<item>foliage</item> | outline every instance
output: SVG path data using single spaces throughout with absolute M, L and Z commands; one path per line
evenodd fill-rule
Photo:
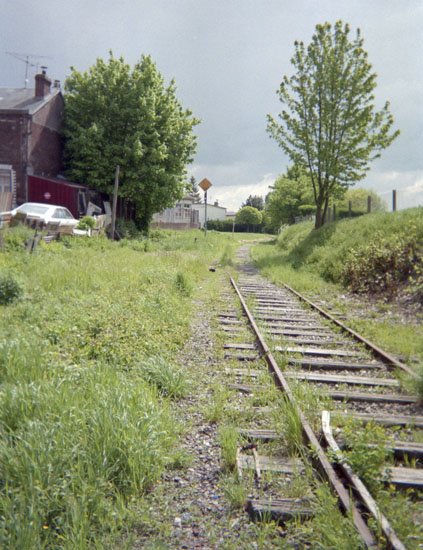
M 188 191 L 190 195 L 194 197 L 194 203 L 201 203 L 202 198 L 197 184 L 194 176 L 191 176 L 190 180 L 189 181 L 189 186 Z
M 348 443 L 348 448 L 344 451 L 344 455 L 347 462 L 374 495 L 381 487 L 382 475 L 382 469 L 386 461 L 390 455 L 390 450 L 386 447 L 387 437 L 383 428 L 373 423 L 366 424 L 362 429 L 357 429 L 356 422 L 349 422 L 343 428 L 343 435 Z
M 5 305 L 9 304 L 13 302 L 21 297 L 23 293 L 23 289 L 21 285 L 16 278 L 11 272 L 4 272 L 0 274 L 0 305 Z
M 234 253 L 234 247 L 232 244 L 228 243 L 226 246 L 220 259 L 220 264 L 223 266 L 229 266 L 233 265 Z
M 233 221 L 231 220 L 207 220 L 207 228 L 210 230 L 214 230 L 224 232 L 232 232 L 233 230 Z M 235 230 L 236 232 L 237 228 L 235 225 Z M 247 230 L 246 226 L 245 225 L 245 230 Z
M 295 217 L 305 215 L 314 211 L 313 198 L 310 179 L 307 175 L 305 171 L 295 166 L 287 169 L 286 174 L 279 176 L 276 180 L 273 186 L 273 190 L 269 193 L 266 205 L 267 224 L 272 230 L 277 231 L 282 225 L 295 223 Z
M 298 455 L 301 451 L 303 446 L 303 437 L 302 424 L 296 407 L 284 394 L 283 397 L 278 400 L 278 406 L 275 410 L 277 417 L 280 422 L 279 428 L 291 455 L 294 456 Z
M 373 299 L 367 315 L 363 317 L 361 302 L 345 300 L 345 291 L 341 284 L 345 258 L 350 250 L 356 250 L 366 247 L 376 233 L 380 233 L 388 240 L 394 242 L 397 235 L 405 235 L 411 227 L 416 226 L 416 241 L 420 256 L 423 249 L 423 218 L 421 207 L 390 213 L 381 212 L 327 224 L 315 232 L 311 221 L 286 227 L 279 235 L 276 246 L 270 242 L 253 247 L 253 256 L 255 264 L 264 276 L 276 283 L 284 282 L 307 295 L 316 302 L 321 301 L 324 308 L 326 304 L 331 304 L 335 311 L 343 312 L 348 318 L 347 325 L 364 335 L 383 349 L 402 356 L 404 361 L 416 357 L 423 361 L 423 328 L 421 307 L 415 311 L 416 324 L 404 323 L 403 316 L 385 300 L 390 296 L 382 293 L 383 304 L 376 302 L 377 296 Z M 421 303 L 423 280 L 417 263 L 409 280 L 402 283 L 398 289 L 398 298 L 411 306 Z M 390 315 L 379 316 L 377 310 L 383 307 L 389 309 Z
M 250 206 L 255 208 L 260 211 L 264 209 L 264 202 L 263 197 L 255 195 L 254 196 L 250 195 L 249 196 L 246 201 L 242 205 L 242 207 L 246 206 Z
M 236 215 L 235 222 L 241 224 L 246 224 L 249 226 L 257 226 L 261 224 L 262 220 L 262 216 L 261 212 L 257 209 L 253 207 L 249 206 L 245 206 L 240 209 Z
M 125 239 L 135 239 L 139 238 L 143 236 L 143 232 L 139 230 L 136 224 L 133 220 L 127 220 L 123 218 L 118 218 L 116 221 L 116 227 L 120 235 Z
M 379 231 L 374 234 L 371 242 L 349 250 L 345 258 L 342 273 L 343 284 L 349 287 L 353 292 L 362 293 L 388 292 L 392 296 L 401 283 L 409 281 L 413 273 L 421 271 L 423 264 L 423 260 L 419 248 L 423 245 L 418 239 L 417 226 L 414 225 L 397 234 L 386 235 Z
M 226 220 L 207 220 L 207 226 L 209 230 L 213 230 L 221 232 L 234 233 L 249 233 L 251 228 L 249 224 L 245 223 L 235 223 L 235 220 L 228 219 Z M 254 227 L 254 232 L 258 233 L 262 232 L 264 226 L 260 225 Z M 265 215 L 265 211 L 261 212 L 264 220 Z
M 146 491 L 151 488 L 167 466 L 173 466 L 181 461 L 177 440 L 179 428 L 172 415 L 169 398 L 176 399 L 187 392 L 187 377 L 169 360 L 187 341 L 193 305 L 175 287 L 177 272 L 188 273 L 193 284 L 205 279 L 211 261 L 217 257 L 226 242 L 226 237 L 211 233 L 207 239 L 199 239 L 200 232 L 160 232 L 160 239 L 150 243 L 155 250 L 146 254 L 130 249 L 129 242 L 114 242 L 102 237 L 88 238 L 71 237 L 40 246 L 35 255 L 13 250 L 0 253 L 0 267 L 18 272 L 23 287 L 30 290 L 24 299 L 2 307 L 0 331 L 0 478 L 8 481 L 0 486 L 0 547 L 53 549 L 114 548 L 122 545 L 123 530 L 130 529 Z M 10 235 L 20 234 L 20 227 L 10 229 Z
M 25 247 L 27 240 L 33 238 L 34 234 L 34 230 L 28 226 L 21 223 L 16 226 L 2 229 L 2 238 L 3 242 L 2 247 L 3 251 L 7 252 L 18 251 L 25 251 Z
M 175 283 L 176 287 L 181 294 L 185 296 L 190 296 L 192 293 L 192 284 L 190 281 L 189 277 L 184 273 L 182 271 L 178 271 L 176 275 Z
M 268 115 L 268 131 L 294 163 L 307 169 L 310 175 L 316 208 L 315 228 L 319 228 L 324 222 L 330 199 L 340 198 L 348 187 L 364 177 L 370 161 L 380 156 L 380 151 L 389 146 L 399 132 L 389 133 L 393 121 L 388 102 L 377 113 L 373 104 L 376 85 L 376 75 L 368 61 L 359 29 L 354 40 L 349 40 L 349 26 L 338 20 L 333 27 L 328 23 L 316 26 L 316 31 L 308 48 L 301 42 L 295 42 L 295 53 L 291 61 L 296 71 L 292 77 L 285 76 L 277 93 L 285 108 L 279 116 L 281 123 L 276 122 L 272 116 Z
M 167 87 L 150 56 L 143 56 L 135 65 L 132 71 L 122 58 L 116 60 L 111 53 L 108 63 L 100 59 L 86 72 L 80 73 L 72 66 L 72 72 L 66 81 L 64 128 L 65 146 L 64 154 L 68 177 L 111 195 L 113 191 L 116 165 L 120 165 L 119 196 L 128 200 L 136 206 L 136 217 L 138 228 L 147 229 L 153 214 L 173 205 L 175 201 L 181 198 L 186 187 L 185 174 L 186 164 L 192 162 L 196 147 L 196 139 L 192 132 L 193 128 L 199 121 L 193 117 L 191 112 L 183 109 L 175 94 L 176 88 L 173 79 Z
M 244 508 L 247 501 L 247 490 L 244 482 L 238 478 L 237 474 L 233 474 L 225 480 L 224 489 L 224 494 L 230 505 L 234 509 L 239 509 Z
M 230 470 L 234 470 L 236 463 L 237 450 L 238 442 L 238 433 L 235 427 L 230 425 L 226 425 L 219 428 L 219 441 L 221 448 L 221 453 L 222 459 L 226 468 Z
M 351 201 L 351 207 L 352 211 L 366 213 L 368 209 L 368 198 L 370 195 L 371 201 L 371 212 L 380 211 L 386 211 L 387 207 L 386 202 L 382 200 L 378 194 L 375 191 L 363 188 L 358 188 L 356 189 L 348 189 L 345 194 L 342 200 L 335 201 L 335 203 L 337 210 L 344 209 L 342 210 L 348 211 L 349 205 L 349 201 Z
M 77 229 L 85 230 L 92 229 L 96 226 L 96 221 L 94 217 L 88 216 L 83 216 L 79 221 L 78 226 L 77 224 Z
M 333 224 L 326 225 L 318 231 L 312 231 L 309 223 L 285 229 L 278 238 L 278 246 L 288 252 L 287 260 L 294 268 L 308 267 L 328 281 L 347 284 L 357 291 L 361 288 L 365 291 L 388 290 L 402 281 L 409 281 L 408 276 L 417 281 L 419 261 L 423 247 L 423 230 L 421 209 L 412 209 L 394 213 L 376 213 L 353 219 L 346 219 Z
M 314 492 L 313 513 L 313 518 L 309 521 L 299 524 L 295 521 L 289 522 L 287 526 L 288 534 L 292 536 L 294 540 L 293 546 L 297 548 L 310 548 L 322 550 L 364 550 L 366 547 L 351 518 L 343 515 L 339 508 L 336 495 L 332 494 L 328 484 L 320 483 L 316 487 Z
M 185 397 L 187 393 L 187 382 L 186 377 L 183 372 L 172 365 L 164 358 L 161 356 L 153 356 L 137 364 L 136 368 L 144 379 L 155 385 L 160 393 L 166 397 L 179 398 Z

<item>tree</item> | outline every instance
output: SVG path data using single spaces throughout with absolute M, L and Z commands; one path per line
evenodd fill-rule
M 240 224 L 244 224 L 248 225 L 248 230 L 250 230 L 250 226 L 257 226 L 261 224 L 262 220 L 262 216 L 261 212 L 257 209 L 253 207 L 249 206 L 243 206 L 237 213 L 235 219 L 235 223 Z
M 264 202 L 262 197 L 254 195 L 256 196 L 249 195 L 249 196 L 244 204 L 242 204 L 242 207 L 246 206 L 250 206 L 255 208 L 260 211 L 264 209 Z
M 338 20 L 333 27 L 328 23 L 316 26 L 316 31 L 307 49 L 302 42 L 295 42 L 295 53 L 291 61 L 297 72 L 289 78 L 285 75 L 277 93 L 284 107 L 279 117 L 282 123 L 278 124 L 269 114 L 267 130 L 296 165 L 302 166 L 309 171 L 316 207 L 316 228 L 323 225 L 330 198 L 341 198 L 348 187 L 364 177 L 370 161 L 380 156 L 380 152 L 391 144 L 400 131 L 389 134 L 393 121 L 388 101 L 380 111 L 375 110 L 373 93 L 376 86 L 376 76 L 363 48 L 363 42 L 358 29 L 355 40 L 349 41 L 349 26 Z
M 116 165 L 120 165 L 119 195 L 135 205 L 137 226 L 142 229 L 147 229 L 153 214 L 173 205 L 183 195 L 186 188 L 186 165 L 192 161 L 196 150 L 196 139 L 191 130 L 199 122 L 189 110 L 184 110 L 175 95 L 175 84 L 173 79 L 167 87 L 150 56 L 143 56 L 132 70 L 122 59 L 114 59 L 111 51 L 108 63 L 100 59 L 85 74 L 71 68 L 72 72 L 66 81 L 64 128 L 65 146 L 64 152 L 67 176 L 105 193 L 113 194 L 114 176 Z
M 189 190 L 190 195 L 194 197 L 194 203 L 201 203 L 201 195 L 199 191 L 199 189 L 194 176 L 191 176 L 190 180 L 189 181 L 189 187 L 188 192 Z
M 305 171 L 295 166 L 287 169 L 286 174 L 279 176 L 276 180 L 267 201 L 265 211 L 267 215 L 267 227 L 273 231 L 277 231 L 283 224 L 291 224 L 295 223 L 295 217 L 303 215 L 307 212 L 314 212 L 313 197 L 310 178 Z

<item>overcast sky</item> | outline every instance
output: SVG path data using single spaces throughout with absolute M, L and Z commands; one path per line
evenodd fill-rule
M 284 74 L 291 75 L 293 70 L 290 60 L 294 52 L 294 40 L 310 42 L 316 24 L 340 19 L 349 23 L 353 31 L 360 26 L 369 58 L 377 75 L 376 103 L 380 106 L 389 99 L 396 126 L 402 134 L 372 165 L 369 175 L 359 185 L 376 190 L 390 201 L 391 189 L 398 188 L 400 206 L 423 204 L 423 63 L 423 0 L 37 0 L 0 0 L 1 86 L 24 87 L 25 64 L 6 52 L 36 55 L 29 60 L 35 64 L 48 66 L 48 76 L 64 82 L 72 66 L 81 71 L 88 69 L 98 57 L 107 59 L 109 50 L 132 65 L 144 54 L 150 54 L 166 81 L 175 78 L 179 101 L 203 121 L 196 129 L 199 145 L 194 164 L 188 170 L 199 181 L 206 176 L 213 184 L 208 194 L 210 202 L 216 200 L 230 210 L 237 210 L 250 194 L 264 196 L 276 177 L 285 170 L 290 161 L 266 132 L 266 114 L 276 115 L 282 110 L 276 92 Z M 30 67 L 29 87 L 33 87 L 34 67 Z

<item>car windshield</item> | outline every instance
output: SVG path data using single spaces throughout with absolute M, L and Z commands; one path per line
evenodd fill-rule
M 49 208 L 48 206 L 29 204 L 24 204 L 18 208 L 18 211 L 21 212 L 41 215 L 46 213 Z

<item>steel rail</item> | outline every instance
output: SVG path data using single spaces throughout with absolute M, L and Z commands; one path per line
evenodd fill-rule
M 325 452 L 299 406 L 288 384 L 264 339 L 246 303 L 233 278 L 229 276 L 231 283 L 239 298 L 245 313 L 251 325 L 256 336 L 259 347 L 272 373 L 276 384 L 286 395 L 301 420 L 303 431 L 303 435 L 317 458 L 324 474 L 331 484 L 337 494 L 342 507 L 345 513 L 351 513 L 354 523 L 364 542 L 367 548 L 378 548 L 376 540 L 373 534 L 367 525 L 345 487 L 335 471 L 334 467 L 328 459 Z
M 324 436 L 330 448 L 336 455 L 339 463 L 350 483 L 356 490 L 368 510 L 370 510 L 373 516 L 377 518 L 383 534 L 390 541 L 391 547 L 395 550 L 406 550 L 406 548 L 394 531 L 386 518 L 377 505 L 377 504 L 360 478 L 353 471 L 350 465 L 347 463 L 341 450 L 337 444 L 333 436 L 330 424 L 330 415 L 329 411 L 322 411 L 322 428 Z
M 261 353 L 273 375 L 275 383 L 286 395 L 299 417 L 302 424 L 303 436 L 317 458 L 320 465 L 320 469 L 331 484 L 338 496 L 341 506 L 345 513 L 352 513 L 353 521 L 367 548 L 379 548 L 375 538 L 343 483 L 329 460 L 325 452 L 294 396 L 287 381 L 272 354 L 259 329 L 239 289 L 232 277 L 228 274 L 231 283 L 240 300 L 243 309 L 255 334 Z M 386 362 L 392 363 L 408 372 L 413 373 L 406 366 L 399 362 L 347 327 L 319 307 L 291 289 L 288 285 L 283 285 L 299 298 L 309 304 L 326 317 L 358 339 Z M 393 550 L 403 550 L 404 547 L 387 521 L 383 521 L 381 527 L 382 531 Z M 365 506 L 378 523 L 381 517 L 379 513 L 374 513 L 375 508 Z M 359 491 L 360 501 L 366 503 L 366 498 L 362 498 Z
M 387 366 L 396 367 L 404 371 L 413 377 L 418 379 L 418 375 L 414 371 L 391 355 L 386 352 L 372 342 L 365 338 L 355 331 L 337 319 L 332 315 L 313 302 L 296 291 L 291 287 L 285 283 L 282 283 L 283 287 L 288 290 L 300 299 L 309 305 L 323 316 L 349 334 L 355 339 L 361 342 L 386 364 Z

